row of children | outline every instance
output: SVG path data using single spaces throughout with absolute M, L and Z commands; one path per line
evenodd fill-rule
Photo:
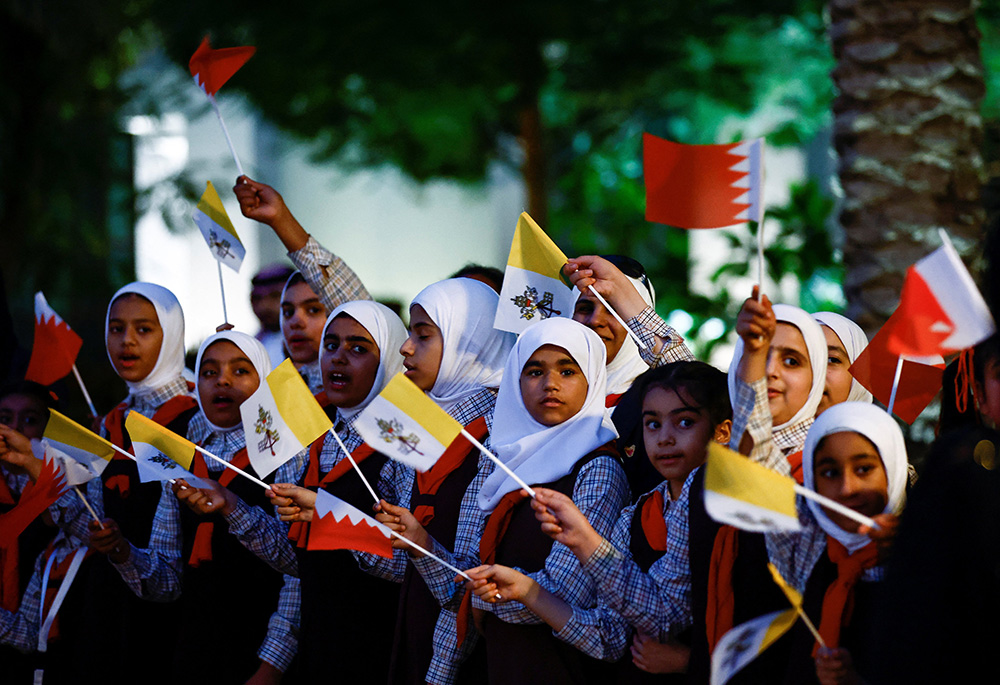
M 693 359 L 681 337 L 655 314 L 653 288 L 634 260 L 585 256 L 570 260 L 563 271 L 581 291 L 572 319 L 546 318 L 517 337 L 493 328 L 497 292 L 473 278 L 452 278 L 425 287 L 409 306 L 409 331 L 395 313 L 375 302 L 350 268 L 305 233 L 274 189 L 241 176 L 234 190 L 244 215 L 271 226 L 299 269 L 283 293 L 282 316 L 303 318 L 285 342 L 335 429 L 271 474 L 256 474 L 249 462 L 239 408 L 270 370 L 267 352 L 254 337 L 223 329 L 198 348 L 194 387 L 183 379 L 183 318 L 178 300 L 163 287 L 132 283 L 111 297 L 105 330 L 109 359 L 130 393 L 102 422 L 102 434 L 127 451 L 131 444 L 124 422 L 129 411 L 139 412 L 269 484 L 267 490 L 198 455 L 191 471 L 207 484 L 142 482 L 132 460 L 118 456 L 87 486 L 86 501 L 70 491 L 4 555 L 0 640 L 28 655 L 4 658 L 4 682 L 26 682 L 44 669 L 45 682 L 174 683 L 194 676 L 221 683 L 323 682 L 466 683 L 708 681 L 712 650 L 729 628 L 788 604 L 768 573 L 768 561 L 803 595 L 805 612 L 817 621 L 824 649 L 800 623 L 736 677 L 747 682 L 851 682 L 878 677 L 877 589 L 909 481 L 902 433 L 846 370 L 868 341 L 857 325 L 833 313 L 810 315 L 754 292 L 738 313 L 738 346 L 728 374 Z M 812 502 L 799 504 L 800 534 L 752 534 L 713 522 L 703 504 L 705 457 L 710 441 L 732 446 L 753 460 L 877 521 L 871 530 Z M 460 436 L 428 472 L 416 473 L 364 443 L 353 421 L 400 370 L 507 465 L 515 479 Z M 435 556 L 424 555 L 398 539 L 391 559 L 363 552 L 308 550 L 305 544 L 320 488 L 367 512 L 375 506 L 377 520 Z M 40 463 L 30 439 L 41 437 L 48 395 L 21 383 L 0 397 L 0 454 L 6 478 L 0 504 L 11 508 Z M 586 289 L 593 285 L 625 320 L 626 330 Z M 987 359 L 976 359 L 981 396 L 987 397 Z M 467 573 L 459 579 L 440 560 Z

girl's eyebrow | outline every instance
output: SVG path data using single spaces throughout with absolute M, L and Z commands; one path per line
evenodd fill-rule
M 670 415 L 674 415 L 687 412 L 700 413 L 704 407 L 699 407 L 693 406 L 685 405 L 670 411 Z
M 775 347 L 774 349 L 780 354 L 787 355 L 791 355 L 801 359 L 805 359 L 808 357 L 800 351 L 795 348 L 789 347 Z

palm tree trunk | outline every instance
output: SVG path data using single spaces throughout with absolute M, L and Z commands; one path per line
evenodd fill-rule
M 871 333 L 895 310 L 905 269 L 938 245 L 937 228 L 945 228 L 964 256 L 980 252 L 984 214 L 979 198 L 984 169 L 980 149 L 982 130 L 980 105 L 984 92 L 983 70 L 979 50 L 979 33 L 975 21 L 976 0 L 830 0 L 830 34 L 837 65 L 832 74 L 838 93 L 834 103 L 834 143 L 839 156 L 839 172 L 844 198 L 841 220 L 845 232 L 844 259 L 847 272 L 844 285 L 849 316 Z

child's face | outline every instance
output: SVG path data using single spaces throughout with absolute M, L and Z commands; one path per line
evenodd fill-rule
M 822 398 L 816 415 L 818 415 L 830 406 L 847 401 L 853 380 L 849 370 L 851 363 L 847 351 L 839 337 L 831 328 L 823 325 L 822 329 L 826 338 L 828 349 L 828 357 L 826 375 L 826 381 Z
M 422 306 L 417 304 L 410 307 L 409 335 L 400 348 L 400 353 L 404 358 L 404 374 L 422 390 L 428 393 L 433 387 L 439 371 L 443 353 L 443 337 L 440 329 L 432 320 Z
M 581 294 L 576 303 L 572 319 L 586 326 L 595 332 L 603 341 L 607 350 L 607 363 L 610 364 L 617 355 L 628 335 L 627 331 L 622 327 L 614 317 L 592 294 L 586 292 Z
M 207 348 L 203 354 L 198 374 L 197 388 L 205 416 L 214 424 L 225 429 L 241 423 L 240 406 L 258 388 L 260 381 L 258 373 L 250 360 L 240 348 L 231 342 L 222 339 Z
M 339 315 L 328 326 L 323 342 L 321 364 L 325 394 L 334 407 L 354 407 L 365 399 L 373 386 L 379 365 L 380 350 L 365 327 L 348 315 Z
M 686 394 L 683 389 L 657 387 L 650 388 L 643 399 L 642 414 L 644 444 L 649 459 L 654 468 L 664 479 L 682 485 L 689 473 L 705 462 L 707 446 L 714 439 L 723 444 L 728 443 L 730 421 L 725 421 L 716 428 L 706 409 L 698 406 Z
M 767 366 L 767 390 L 773 425 L 779 425 L 785 423 L 792 418 L 808 399 L 812 381 L 812 372 L 807 348 L 803 336 L 796 326 L 778 321 L 769 351 Z
M 525 407 L 532 418 L 546 426 L 557 425 L 575 416 L 583 406 L 586 400 L 589 384 L 578 364 L 565 349 L 554 345 L 542 345 L 535 351 L 524 365 L 520 377 L 520 390 Z
M 821 441 L 814 455 L 814 480 L 816 492 L 867 516 L 872 517 L 882 513 L 888 503 L 888 487 L 886 471 L 876 448 L 866 437 L 854 432 L 847 431 L 830 434 Z M 842 515 L 824 508 L 825 512 L 836 525 L 849 532 L 856 532 L 860 524 Z
M 321 338 L 327 315 L 325 308 L 307 283 L 297 283 L 286 289 L 285 296 L 281 303 L 281 329 L 290 358 L 297 365 L 313 362 L 318 358 L 321 342 Z
M 989 359 L 984 366 L 983 375 L 983 383 L 976 389 L 980 405 L 978 410 L 987 423 L 995 427 L 1000 426 L 1000 359 Z
M 135 294 L 127 294 L 118 298 L 112 305 L 109 317 L 107 336 L 107 347 L 115 371 L 122 379 L 132 382 L 139 382 L 148 376 L 156 365 L 163 339 L 163 332 L 154 307 L 147 299 Z
M 41 402 L 31 395 L 11 394 L 0 399 L 0 423 L 13 429 L 30 439 L 41 439 L 48 419 L 48 408 Z

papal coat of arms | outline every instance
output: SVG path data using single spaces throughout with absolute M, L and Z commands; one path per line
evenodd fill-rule
M 209 234 L 211 246 L 216 252 L 219 258 L 224 258 L 230 254 L 230 250 L 231 244 L 228 240 L 224 238 L 220 240 L 217 235 L 215 230 L 210 230 Z
M 545 291 L 539 300 L 537 288 L 529 286 L 527 286 L 523 294 L 510 299 L 520 310 L 522 319 L 531 320 L 537 314 L 543 319 L 560 315 L 561 311 L 553 309 L 553 293 Z
M 392 419 L 388 420 L 377 418 L 376 421 L 380 431 L 380 438 L 389 444 L 398 441 L 404 454 L 408 454 L 413 452 L 422 456 L 425 454 L 417 449 L 420 438 L 415 434 L 404 435 L 403 425 L 396 419 Z
M 258 443 L 258 452 L 263 452 L 268 449 L 273 457 L 275 456 L 274 445 L 281 439 L 278 431 L 272 429 L 273 420 L 270 412 L 259 405 L 259 414 L 258 419 L 255 424 L 255 433 L 264 435 Z

